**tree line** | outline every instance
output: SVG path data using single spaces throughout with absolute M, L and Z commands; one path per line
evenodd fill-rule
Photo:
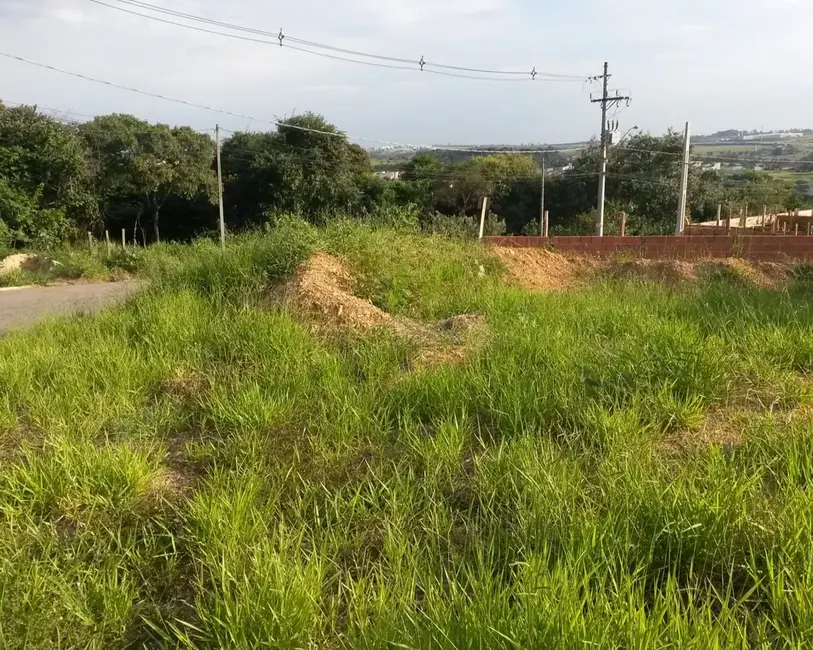
M 82 124 L 65 124 L 31 107 L 0 106 L 0 247 L 52 247 L 82 236 L 85 231 L 126 230 L 128 238 L 142 244 L 171 240 L 188 240 L 217 230 L 216 146 L 212 135 L 184 127 L 153 124 L 127 114 L 102 115 Z M 282 214 L 294 214 L 318 224 L 337 217 L 384 220 L 442 232 L 466 232 L 475 229 L 482 196 L 491 196 L 489 227 L 492 232 L 538 233 L 542 179 L 539 159 L 531 155 L 501 153 L 444 159 L 430 151 L 418 154 L 402 166 L 401 180 L 383 180 L 374 174 L 369 154 L 321 116 L 307 112 L 282 121 L 274 132 L 233 132 L 221 145 L 226 227 L 235 231 L 261 226 Z M 677 208 L 682 137 L 672 132 L 660 137 L 639 134 L 611 152 L 607 218 L 608 232 L 613 232 L 619 212 L 628 213 L 628 233 L 670 233 Z M 554 233 L 589 234 L 593 228 L 600 152 L 595 142 L 576 157 L 566 171 L 546 176 L 546 203 Z M 717 203 L 767 205 L 771 208 L 795 207 L 799 200 L 790 186 L 763 174 L 747 174 L 725 188 L 718 172 L 690 168 L 689 204 L 693 221 L 714 217 Z

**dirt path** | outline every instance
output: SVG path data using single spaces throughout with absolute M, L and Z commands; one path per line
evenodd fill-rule
M 100 284 L 83 284 L 47 287 L 31 287 L 6 289 L 0 290 L 0 334 L 12 329 L 30 326 L 48 318 L 80 312 L 87 313 L 95 313 L 106 307 L 119 303 L 134 293 L 141 285 L 138 281 Z

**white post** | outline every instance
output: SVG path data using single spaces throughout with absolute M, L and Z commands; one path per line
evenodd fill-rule
M 217 165 L 218 185 L 219 207 L 219 214 L 220 236 L 221 248 L 225 249 L 225 224 L 224 217 L 223 194 L 223 189 L 221 163 L 220 140 L 220 134 L 219 123 L 216 127 L 216 151 Z
M 482 207 L 480 224 L 479 231 L 479 239 L 482 239 L 484 235 L 485 222 L 488 208 L 489 197 L 483 197 L 482 202 Z
M 121 232 L 122 246 L 124 248 L 126 248 L 126 232 L 125 228 L 122 228 Z
M 688 121 L 685 126 L 684 147 L 683 164 L 681 182 L 681 186 L 677 219 L 676 231 L 676 235 L 682 235 L 684 228 L 687 204 L 688 178 L 690 160 L 690 124 Z
M 542 163 L 542 170 L 541 193 L 540 220 L 540 235 L 547 236 L 545 229 L 545 173 L 546 171 L 544 155 L 543 154 Z

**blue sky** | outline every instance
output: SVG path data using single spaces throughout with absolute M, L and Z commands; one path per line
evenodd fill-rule
M 809 0 L 577 0 L 566 3 L 542 0 L 251 0 L 149 0 L 152 4 L 272 31 L 280 29 L 299 38 L 355 49 L 474 67 L 539 70 L 582 75 L 599 74 L 604 59 L 611 63 L 612 85 L 633 96 L 632 106 L 617 115 L 623 130 L 635 125 L 657 133 L 691 120 L 695 134 L 726 128 L 766 128 L 813 127 L 812 41 L 813 3 Z M 600 129 L 598 107 L 589 103 L 590 87 L 580 83 L 501 83 L 436 77 L 408 71 L 384 70 L 324 59 L 289 50 L 197 33 L 131 16 L 82 0 L 0 0 L 0 50 L 96 77 L 266 119 L 309 110 L 318 111 L 353 136 L 408 143 L 499 143 L 560 142 L 589 138 Z M 259 128 L 263 125 L 140 96 L 0 59 L 0 98 L 83 113 L 129 112 L 150 120 L 191 124 L 196 127 Z

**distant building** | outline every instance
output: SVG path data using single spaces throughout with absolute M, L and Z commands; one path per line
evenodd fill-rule
M 379 171 L 374 174 L 379 178 L 384 180 L 391 181 L 400 180 L 404 172 L 398 171 Z

